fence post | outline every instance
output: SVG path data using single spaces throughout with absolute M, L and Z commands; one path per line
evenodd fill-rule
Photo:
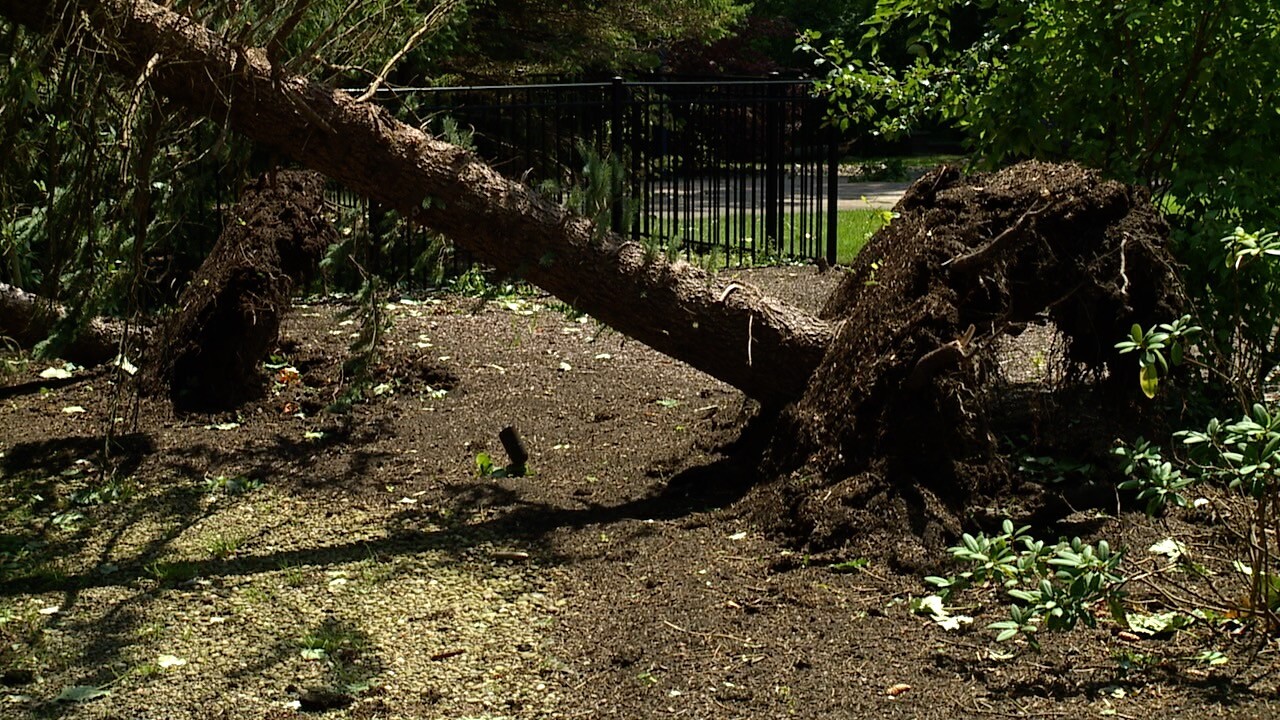
M 623 124 L 626 87 L 622 77 L 616 76 L 612 79 L 612 85 L 610 142 L 611 166 L 625 169 Z M 618 234 L 624 232 L 623 223 L 623 205 L 627 182 L 622 178 L 614 178 L 610 173 L 611 185 L 616 181 L 616 186 L 610 188 L 612 196 L 611 219 L 611 229 Z
M 840 133 L 836 124 L 830 123 L 828 133 L 829 138 L 828 155 L 827 221 L 827 238 L 826 259 L 829 266 L 836 266 L 838 259 L 838 205 L 839 191 Z
M 780 85 L 776 81 L 780 74 L 772 71 L 765 87 L 765 129 L 766 160 L 764 169 L 765 201 L 765 247 L 770 248 L 776 243 L 780 255 L 781 249 L 780 187 L 781 183 L 780 150 L 778 146 L 781 138 L 780 123 L 781 100 Z

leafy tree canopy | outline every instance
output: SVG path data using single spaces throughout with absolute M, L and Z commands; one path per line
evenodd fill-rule
M 1269 179 L 1280 140 L 1280 7 L 1270 0 L 1135 0 L 1113 3 L 1084 3 L 1067 0 L 1021 2 L 938 0 L 880 0 L 860 43 L 870 60 L 838 38 L 823 47 L 821 58 L 829 71 L 825 85 L 836 103 L 838 121 L 847 127 L 861 123 L 892 136 L 906 133 L 925 119 L 939 119 L 963 129 L 982 162 L 993 166 L 1022 158 L 1078 160 L 1122 179 L 1144 182 L 1183 210 L 1218 215 L 1221 222 L 1264 222 L 1275 219 L 1277 191 Z M 882 57 L 904 49 L 915 58 L 907 68 L 895 71 Z M 971 23 L 976 12 L 982 23 L 970 41 L 956 42 L 961 23 Z M 907 38 L 887 47 L 883 41 L 908 28 Z M 817 47 L 818 36 L 810 34 L 808 48 Z
M 813 2 L 809 0 L 757 0 L 752 6 L 752 15 L 757 17 L 784 18 L 797 27 L 817 31 L 827 38 L 842 38 L 845 42 L 855 41 L 866 31 L 862 24 L 875 12 L 876 0 L 832 0 L 828 2 Z

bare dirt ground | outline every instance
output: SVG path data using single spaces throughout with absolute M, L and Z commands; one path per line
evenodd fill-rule
M 0 718 L 288 718 L 310 713 L 336 718 L 638 718 L 1275 717 L 1275 645 L 1224 625 L 1155 638 L 1127 635 L 1112 625 L 1044 638 L 1043 651 L 994 643 L 984 625 L 1005 615 L 998 599 L 964 608 L 976 621 L 954 633 L 911 611 L 911 599 L 929 592 L 916 575 L 897 574 L 878 557 L 807 556 L 790 540 L 766 536 L 746 510 L 765 433 L 750 422 L 754 410 L 740 393 L 532 294 L 490 301 L 444 296 L 397 302 L 378 396 L 345 414 L 326 413 L 354 327 L 338 318 L 336 304 L 298 305 L 286 319 L 280 361 L 268 397 L 234 414 L 176 416 L 163 404 L 119 395 L 108 372 L 78 372 L 67 381 L 38 377 L 45 365 L 22 366 L 0 398 Z M 1135 570 L 1153 564 L 1145 549 L 1170 533 L 1166 526 L 1115 512 L 1091 511 L 1071 528 L 1131 547 Z M 786 299 L 817 308 L 838 278 L 805 268 L 750 270 L 749 280 Z M 505 463 L 497 434 L 506 425 L 517 426 L 532 452 L 528 477 L 479 474 L 478 455 Z M 108 445 L 102 431 L 113 416 L 126 428 Z M 1223 653 L 1225 665 L 1196 661 L 1206 651 Z

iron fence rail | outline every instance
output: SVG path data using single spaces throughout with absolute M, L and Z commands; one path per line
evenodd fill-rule
M 689 257 L 716 252 L 725 264 L 748 264 L 772 258 L 836 261 L 837 242 L 838 135 L 824 123 L 826 104 L 812 94 L 810 81 L 774 78 L 759 80 L 625 80 L 615 77 L 612 81 L 382 89 L 375 97 L 403 119 L 439 135 L 465 130 L 478 154 L 502 173 L 562 199 L 595 184 L 598 201 L 602 179 L 586 172 L 594 154 L 596 165 L 621 169 L 601 215 L 617 232 Z M 406 248 L 426 247 L 427 242 L 406 240 Z

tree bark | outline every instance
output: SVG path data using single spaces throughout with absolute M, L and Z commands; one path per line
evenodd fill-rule
M 66 311 L 63 307 L 11 285 L 0 283 L 0 338 L 7 338 L 23 346 L 30 347 L 49 337 L 53 332 L 56 324 L 66 316 Z M 68 346 L 57 349 L 57 355 L 74 363 L 89 366 L 106 362 L 116 357 L 124 328 L 102 320 L 93 320 L 82 329 Z
M 0 0 L 0 15 L 44 32 L 61 33 L 69 18 L 84 17 L 98 32 L 93 51 L 106 53 L 120 71 L 139 78 L 150 63 L 148 82 L 154 90 L 196 113 L 203 114 L 447 235 L 452 241 L 503 270 L 517 274 L 621 332 L 736 387 L 765 404 L 782 405 L 800 396 L 832 339 L 831 325 L 738 283 L 720 284 L 689 264 L 648 257 L 640 246 L 613 235 L 600 239 L 588 221 L 506 179 L 465 150 L 440 141 L 394 119 L 387 111 L 273 67 L 261 49 L 235 47 L 194 21 L 146 0 L 77 0 L 67 3 Z

